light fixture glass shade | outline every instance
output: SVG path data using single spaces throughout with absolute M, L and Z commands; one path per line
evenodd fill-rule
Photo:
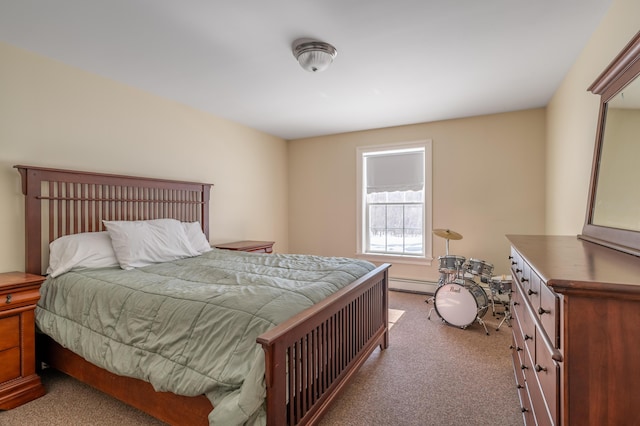
M 326 43 L 317 41 L 310 41 L 296 44 L 293 49 L 293 53 L 302 68 L 310 72 L 319 72 L 327 69 L 332 62 L 338 51 L 332 46 Z

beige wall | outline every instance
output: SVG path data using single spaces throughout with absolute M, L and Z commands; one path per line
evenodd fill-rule
M 533 110 L 375 130 L 288 142 L 118 83 L 0 43 L 0 236 L 0 270 L 23 269 L 23 201 L 14 164 L 27 164 L 212 182 L 211 242 L 245 239 L 276 239 L 278 251 L 353 256 L 356 248 L 355 151 L 356 146 L 433 139 L 434 192 L 433 226 L 453 229 L 465 235 L 463 241 L 451 241 L 451 254 L 484 259 L 495 264 L 497 273 L 507 272 L 505 233 L 579 234 L 583 224 L 598 110 L 598 98 L 585 90 L 639 28 L 640 4 L 637 0 L 616 0 L 546 108 Z M 437 279 L 437 260 L 430 268 L 395 264 L 391 274 L 396 277 L 423 280 Z M 444 254 L 444 240 L 434 238 L 434 258 Z
M 213 183 L 210 239 L 213 243 L 241 239 L 267 239 L 276 241 L 275 250 L 287 252 L 287 143 L 283 140 L 112 81 L 0 43 L 0 197 L 0 271 L 24 270 L 24 239 L 23 196 L 20 190 L 18 172 L 11 166 L 21 164 L 198 181 Z
M 610 9 L 553 97 L 547 108 L 547 139 L 546 220 L 546 234 L 575 235 L 580 233 L 584 222 L 599 107 L 599 97 L 586 90 L 640 28 L 640 2 L 636 0 L 614 0 Z
M 494 264 L 496 273 L 508 273 L 508 243 L 503 235 L 511 233 L 542 233 L 544 229 L 544 175 L 545 113 L 543 108 L 509 113 L 374 130 L 298 140 L 289 142 L 289 247 L 292 252 L 353 257 L 356 252 L 356 147 L 433 139 L 433 228 L 451 228 L 464 235 L 462 241 L 450 241 L 450 254 L 481 259 Z M 438 278 L 437 257 L 445 254 L 445 240 L 434 237 L 434 262 L 430 267 L 394 264 L 390 274 L 397 278 L 434 281 Z

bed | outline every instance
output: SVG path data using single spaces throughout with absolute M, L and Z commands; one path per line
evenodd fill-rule
M 359 367 L 377 347 L 384 349 L 388 346 L 387 297 L 389 265 L 385 264 L 366 273 L 333 294 L 260 334 L 255 340 L 264 353 L 264 377 L 266 422 L 270 425 L 312 424 L 316 422 Z M 22 166 L 15 166 L 22 176 L 22 190 L 25 196 L 25 236 L 26 272 L 41 274 L 46 269 L 49 243 L 62 236 L 82 233 L 103 231 L 103 221 L 134 221 L 170 218 L 185 222 L 199 222 L 205 235 L 209 232 L 209 184 Z M 38 335 L 38 356 L 41 361 L 168 423 L 189 425 L 208 424 L 208 416 L 214 406 L 205 395 L 185 396 L 170 392 L 157 392 L 149 382 L 112 373 L 89 362 L 45 335 Z

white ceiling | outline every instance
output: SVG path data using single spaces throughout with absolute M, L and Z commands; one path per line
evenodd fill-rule
M 298 138 L 518 110 L 545 106 L 608 9 L 611 0 L 206 0 L 0 0 L 0 40 L 100 75 L 119 81 L 286 139 Z M 309 73 L 300 68 L 291 52 L 291 43 L 298 38 L 315 38 L 333 44 L 339 52 L 331 68 L 321 73 Z

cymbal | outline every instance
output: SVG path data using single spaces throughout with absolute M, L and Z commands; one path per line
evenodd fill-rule
M 454 231 L 447 229 L 434 229 L 433 232 L 436 236 L 450 240 L 459 240 L 463 238 L 464 237 L 460 234 Z

